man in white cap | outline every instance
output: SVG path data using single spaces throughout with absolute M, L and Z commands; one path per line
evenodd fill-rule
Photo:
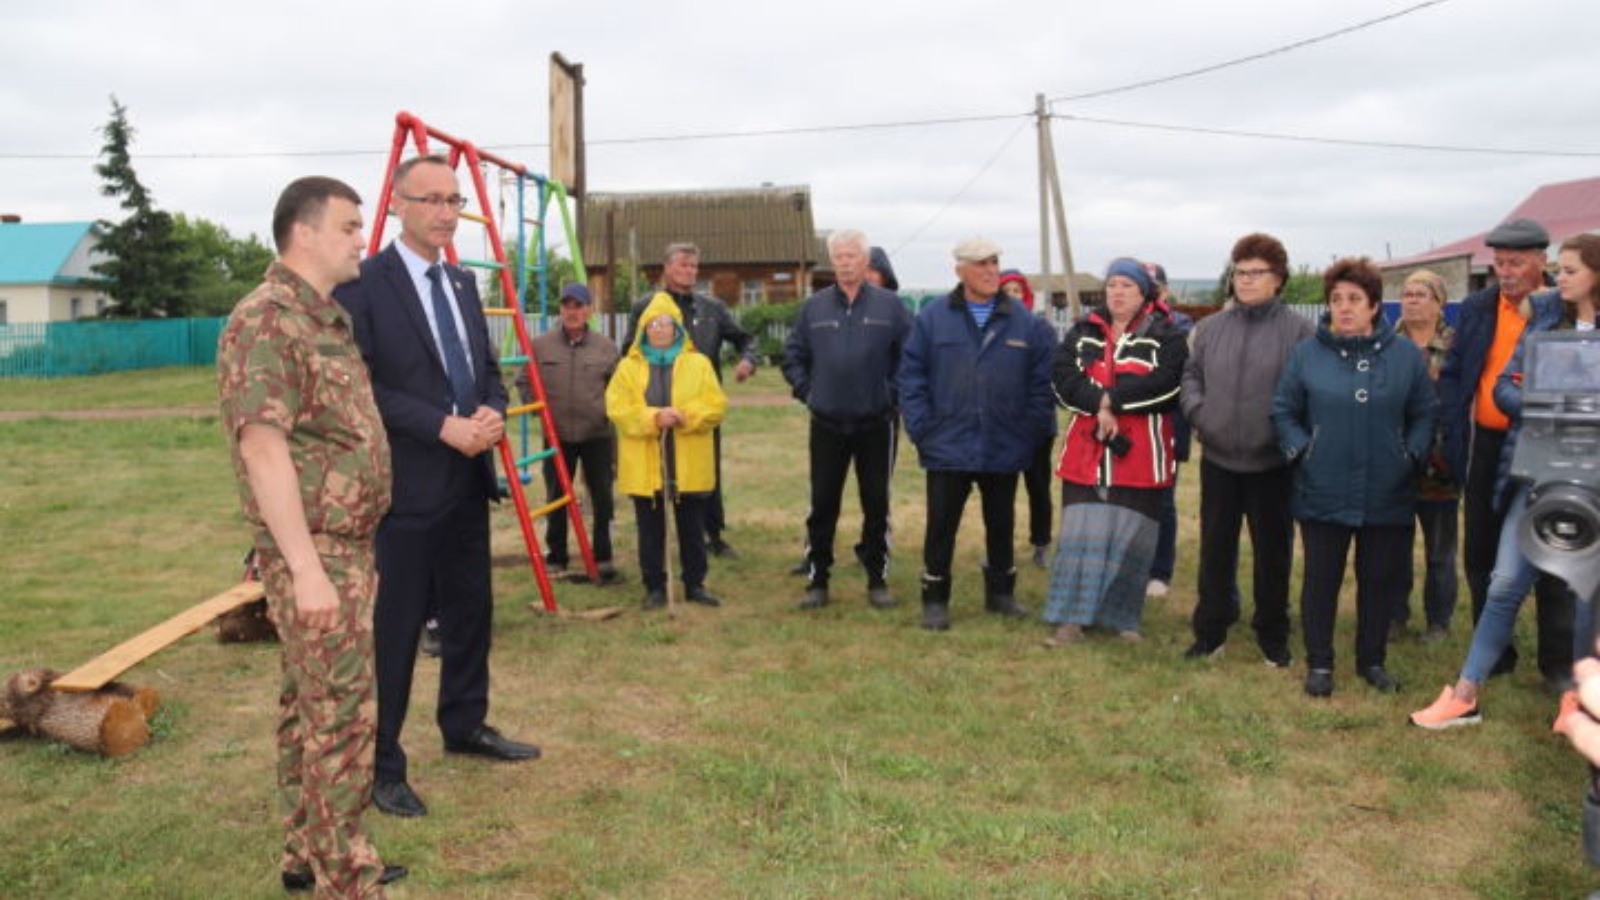
M 926 472 L 927 515 L 922 582 L 923 628 L 940 632 L 950 628 L 951 568 L 957 533 L 966 500 L 975 484 L 980 491 L 986 535 L 985 609 L 996 614 L 1023 618 L 1028 612 L 1015 601 L 1014 534 L 1017 478 L 1049 431 L 1055 408 L 1050 379 L 1055 337 L 1053 329 L 999 289 L 999 247 L 987 238 L 969 238 L 954 248 L 959 285 L 946 297 L 933 300 L 917 316 L 898 371 L 905 429 L 918 450 L 920 464 Z

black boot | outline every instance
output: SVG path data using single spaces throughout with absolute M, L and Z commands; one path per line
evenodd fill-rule
M 1016 603 L 1014 596 L 1014 590 L 1016 579 L 1016 569 L 1012 568 L 1005 572 L 997 572 L 991 569 L 984 568 L 985 588 L 985 610 L 990 613 L 1013 617 L 1026 617 L 1030 614 L 1027 609 Z
M 946 631 L 950 629 L 949 602 L 951 584 L 948 577 L 939 578 L 925 574 L 922 577 L 922 601 L 923 607 L 922 628 L 931 631 Z

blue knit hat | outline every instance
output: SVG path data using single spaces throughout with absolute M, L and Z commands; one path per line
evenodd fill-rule
M 1155 284 L 1144 264 L 1135 259 L 1124 257 L 1112 261 L 1106 271 L 1105 278 L 1108 282 L 1112 276 L 1123 276 L 1135 282 L 1139 287 L 1143 300 L 1147 303 L 1155 299 L 1157 295 Z

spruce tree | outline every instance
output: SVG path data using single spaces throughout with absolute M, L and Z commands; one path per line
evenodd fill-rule
M 120 318 L 182 317 L 187 314 L 191 267 L 187 264 L 170 215 L 154 208 L 150 194 L 139 180 L 130 160 L 129 147 L 135 133 L 127 121 L 126 109 L 112 96 L 112 117 L 101 130 L 105 141 L 101 149 L 103 160 L 94 167 L 103 180 L 102 195 L 120 198 L 120 206 L 129 213 L 121 222 L 98 221 L 101 234 L 98 248 L 106 258 L 92 267 L 112 301 L 105 315 Z

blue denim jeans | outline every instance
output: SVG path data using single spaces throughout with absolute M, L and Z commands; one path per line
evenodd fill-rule
M 1541 573 L 1522 554 L 1518 539 L 1520 524 L 1527 512 L 1528 486 L 1519 483 L 1514 489 L 1505 514 L 1484 609 L 1476 627 L 1466 662 L 1460 677 L 1478 684 L 1484 683 L 1498 659 L 1512 641 L 1518 611 Z M 1587 603 L 1577 603 L 1573 633 L 1574 659 L 1594 655 L 1595 648 L 1588 646 L 1593 612 Z

